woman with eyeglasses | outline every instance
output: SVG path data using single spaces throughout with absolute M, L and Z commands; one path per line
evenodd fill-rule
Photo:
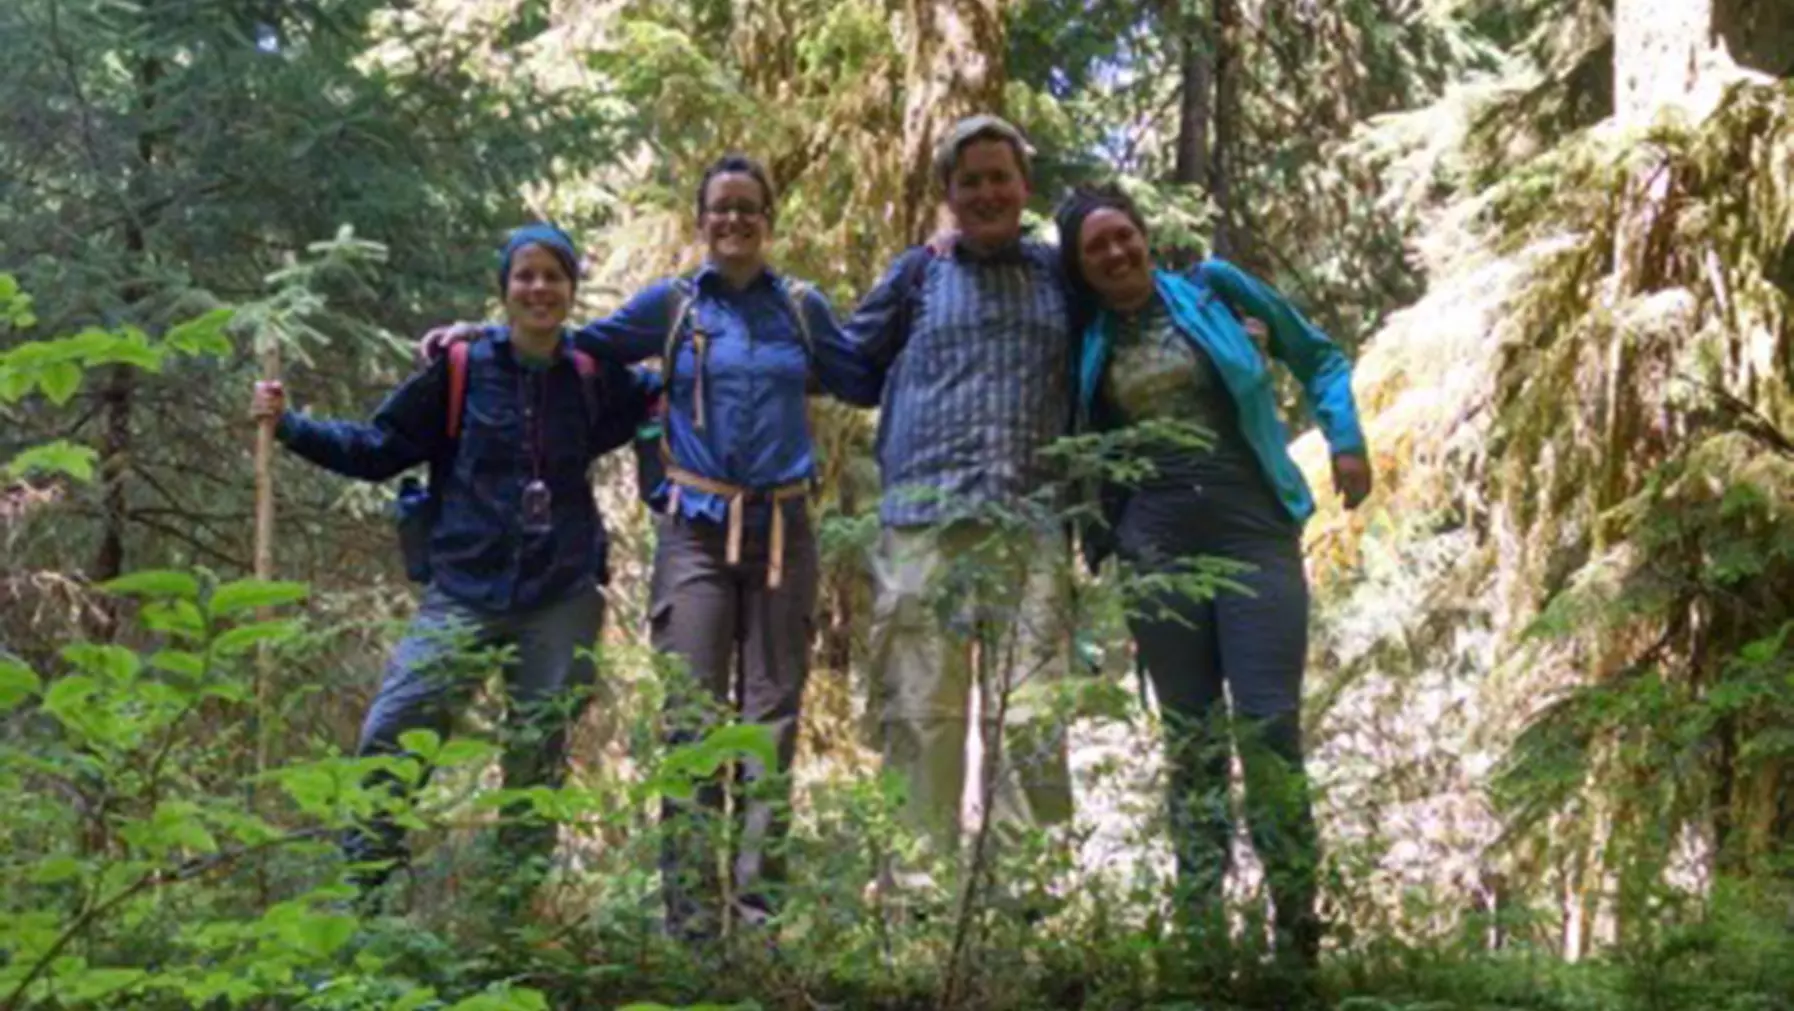
M 710 165 L 696 189 L 697 226 L 708 256 L 695 274 L 653 282 L 609 316 L 588 324 L 574 335 L 578 348 L 623 363 L 659 356 L 666 379 L 666 408 L 659 452 L 665 475 L 651 496 L 661 510 L 652 578 L 650 635 L 653 647 L 683 666 L 669 685 L 665 714 L 667 744 L 673 747 L 699 739 L 725 713 L 771 730 L 777 767 L 746 758 L 738 769 L 731 865 L 734 920 L 747 926 L 763 923 L 775 914 L 788 824 L 788 771 L 795 748 L 818 584 L 817 548 L 806 501 L 816 470 L 806 402 L 810 379 L 846 400 L 876 397 L 876 383 L 842 335 L 826 298 L 811 286 L 774 271 L 766 256 L 775 221 L 775 192 L 761 164 L 733 153 Z M 713 841 L 722 836 L 723 783 L 702 784 L 694 802 L 664 800 L 662 870 L 669 934 L 688 941 L 710 941 L 721 927 L 721 890 Z M 426 352 L 466 330 L 453 328 L 425 338 Z

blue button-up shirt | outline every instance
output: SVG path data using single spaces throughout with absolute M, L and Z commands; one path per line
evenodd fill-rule
M 658 379 L 600 359 L 586 395 L 566 337 L 551 365 L 532 369 L 519 361 L 504 327 L 470 347 L 459 440 L 447 437 L 449 370 L 446 355 L 396 388 L 367 423 L 319 420 L 289 411 L 280 420 L 276 435 L 293 453 L 344 476 L 380 481 L 426 461 L 431 464 L 441 507 L 429 541 L 433 584 L 457 602 L 494 615 L 529 610 L 591 585 L 603 573 L 606 533 L 586 474 L 593 459 L 630 441 L 658 392 Z M 544 532 L 523 529 L 522 489 L 539 476 L 551 494 L 551 521 Z
M 815 464 L 806 405 L 807 382 L 812 373 L 824 389 L 850 401 L 863 402 L 877 396 L 874 372 L 845 340 L 824 295 L 804 288 L 799 305 L 790 297 L 785 279 L 767 270 L 744 288 L 734 290 L 713 266 L 707 264 L 687 282 L 666 279 L 647 286 L 611 315 L 586 325 L 574 335 L 580 349 L 609 360 L 633 362 L 663 354 L 675 312 L 690 298 L 672 363 L 662 363 L 668 376 L 667 437 L 673 463 L 709 479 L 752 490 L 767 490 L 814 477 Z M 682 515 L 721 523 L 726 519 L 729 500 L 687 487 L 679 494 Z M 699 362 L 693 333 L 700 328 L 707 336 L 704 360 Z M 794 312 L 803 311 L 812 342 L 807 349 Z M 767 514 L 765 504 L 756 503 L 749 519 L 760 522 Z M 702 386 L 704 428 L 697 427 L 697 400 Z
M 844 327 L 848 337 L 873 366 L 882 385 L 877 450 L 884 489 L 880 518 L 887 527 L 942 523 L 992 505 L 1011 506 L 1035 498 L 1052 475 L 1039 451 L 1068 431 L 1073 405 L 1073 333 L 1056 249 L 1025 239 L 1005 251 L 979 257 L 960 244 L 951 256 L 929 257 L 912 289 L 905 260 L 927 253 L 913 249 L 893 264 Z

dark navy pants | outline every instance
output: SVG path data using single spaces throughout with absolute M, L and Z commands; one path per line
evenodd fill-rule
M 502 668 L 508 703 L 503 768 L 505 787 L 559 786 L 565 777 L 568 730 L 578 717 L 594 674 L 593 657 L 605 605 L 597 585 L 588 584 L 549 604 L 517 614 L 493 615 L 465 607 L 432 586 L 388 665 L 385 677 L 365 718 L 357 751 L 359 756 L 401 753 L 400 736 L 410 730 L 427 729 L 446 739 L 455 714 L 485 681 L 497 659 Z M 540 871 L 554 848 L 555 826 L 531 821 L 523 811 L 507 811 L 498 846 L 521 870 Z M 350 832 L 343 845 L 352 862 L 403 861 L 403 831 L 388 817 L 378 817 Z M 390 868 L 364 872 L 359 879 L 368 886 L 384 880 Z M 379 784 L 399 788 L 389 776 Z
M 1154 686 L 1166 727 L 1170 810 L 1180 886 L 1189 903 L 1184 911 L 1214 922 L 1230 862 L 1229 755 L 1237 746 L 1245 773 L 1245 809 L 1252 843 L 1265 866 L 1279 933 L 1300 952 L 1311 956 L 1320 934 L 1314 911 L 1318 846 L 1303 766 L 1299 710 L 1306 652 L 1309 598 L 1297 526 L 1265 487 L 1185 487 L 1139 490 L 1131 497 L 1117 530 L 1121 556 L 1146 571 L 1168 571 L 1201 555 L 1228 558 L 1252 567 L 1232 577 L 1248 592 L 1224 589 L 1208 600 L 1168 591 L 1150 595 L 1130 622 L 1142 662 Z

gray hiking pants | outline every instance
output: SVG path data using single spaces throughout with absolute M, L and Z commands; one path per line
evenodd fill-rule
M 722 823 L 725 787 L 719 780 L 700 785 L 693 802 L 665 799 L 662 811 L 664 838 L 661 862 L 669 926 L 675 936 L 702 937 L 715 934 L 721 891 L 716 856 L 724 834 L 733 834 L 731 872 L 735 915 L 755 921 L 773 912 L 774 892 L 785 877 L 783 846 L 789 823 L 789 790 L 786 778 L 795 750 L 801 702 L 806 682 L 818 573 L 816 545 L 803 500 L 777 505 L 786 510 L 786 539 L 781 586 L 768 587 L 769 538 L 765 529 L 747 531 L 738 563 L 727 563 L 727 526 L 675 515 L 659 521 L 651 616 L 653 648 L 679 661 L 685 670 L 674 677 L 667 693 L 665 724 L 669 748 L 691 743 L 729 715 L 771 730 L 778 766 L 770 769 L 757 760 L 743 760 L 734 771 L 734 823 Z
M 518 614 L 490 615 L 465 607 L 432 586 L 388 665 L 385 677 L 365 718 L 356 753 L 361 756 L 401 753 L 400 735 L 423 728 L 447 738 L 455 712 L 469 701 L 491 671 L 493 647 L 511 647 L 501 665 L 508 700 L 503 770 L 506 787 L 559 786 L 564 781 L 568 730 L 579 716 L 595 673 L 590 651 L 596 646 L 605 605 L 597 586 L 588 584 L 551 603 Z M 532 822 L 520 812 L 509 812 L 499 835 L 499 847 L 523 869 L 540 872 L 554 848 L 554 825 Z M 401 861 L 406 857 L 402 830 L 388 817 L 379 817 L 349 832 L 344 842 L 345 853 L 352 862 Z M 365 885 L 378 884 L 390 869 L 371 869 L 359 876 Z M 389 775 L 379 781 L 395 790 L 400 787 Z

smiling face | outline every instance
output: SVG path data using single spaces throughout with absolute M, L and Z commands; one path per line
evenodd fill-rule
M 722 265 L 751 268 L 763 265 L 765 244 L 770 231 L 769 207 L 765 190 L 754 177 L 746 173 L 724 172 L 714 176 L 705 187 L 703 212 L 700 217 L 700 229 L 711 259 Z
M 1153 293 L 1152 263 L 1145 235 L 1127 214 L 1115 208 L 1103 207 L 1091 212 L 1083 221 L 1077 237 L 1080 266 L 1084 282 L 1111 308 L 1126 310 L 1139 308 Z
M 996 249 L 1015 241 L 1020 235 L 1021 214 L 1031 191 L 1011 143 L 1004 139 L 981 139 L 971 140 L 961 148 L 946 184 L 946 198 L 963 238 L 977 248 Z
M 531 244 L 518 248 L 512 256 L 510 271 L 506 279 L 505 308 L 511 327 L 521 331 L 537 335 L 557 332 L 569 314 L 574 289 L 573 280 L 560 259 L 542 246 Z

